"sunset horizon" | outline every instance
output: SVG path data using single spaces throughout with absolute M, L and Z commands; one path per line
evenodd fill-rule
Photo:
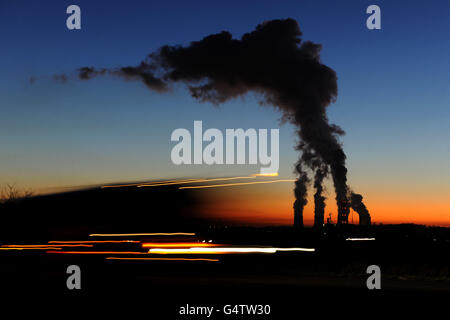
M 407 320 L 423 307 L 431 318 L 450 296 L 450 4 L 449 0 L 413 1 L 310 0 L 258 1 L 155 0 L 118 2 L 102 0 L 55 1 L 0 0 L 0 36 L 4 44 L 0 61 L 0 283 L 7 297 L 18 296 L 23 305 L 42 299 L 46 317 L 57 306 L 69 304 L 89 318 L 97 311 L 102 319 L 124 307 L 128 318 L 135 312 L 151 319 L 295 319 L 311 315 L 326 318 L 372 315 L 390 316 L 398 312 Z M 107 309 L 99 303 L 107 298 Z

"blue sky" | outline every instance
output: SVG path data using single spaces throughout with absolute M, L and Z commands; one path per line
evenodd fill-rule
M 167 177 L 228 175 L 258 172 L 259 166 L 176 167 L 170 161 L 170 133 L 176 128 L 184 127 L 192 130 L 193 120 L 203 120 L 204 128 L 280 128 L 281 176 L 293 177 L 292 171 L 297 155 L 292 148 L 296 141 L 292 125 L 280 125 L 280 115 L 270 106 L 259 107 L 254 96 L 229 102 L 219 108 L 194 101 L 182 86 L 176 86 L 170 94 L 159 94 L 149 91 L 140 83 L 101 77 L 88 82 L 70 80 L 66 85 L 51 81 L 51 75 L 57 73 L 69 73 L 82 66 L 112 67 L 137 64 L 150 52 L 165 44 L 186 44 L 212 33 L 228 30 L 236 37 L 254 29 L 256 25 L 266 20 L 291 17 L 299 22 L 304 39 L 323 44 L 322 61 L 337 71 L 339 90 L 337 102 L 329 107 L 329 119 L 343 128 L 348 133 L 342 139 L 348 158 L 350 184 L 366 192 L 416 194 L 424 190 L 430 197 L 445 196 L 450 190 L 450 113 L 449 109 L 450 95 L 450 1 L 298 1 L 163 1 L 130 1 L 124 2 L 102 1 L 0 1 L 0 37 L 2 41 L 0 88 L 0 184 L 13 183 L 38 190 L 66 186 Z M 82 14 L 82 30 L 67 31 L 65 8 L 71 4 L 80 5 Z M 372 3 L 381 7 L 382 30 L 367 30 L 365 9 Z M 38 80 L 32 86 L 29 81 L 31 75 Z

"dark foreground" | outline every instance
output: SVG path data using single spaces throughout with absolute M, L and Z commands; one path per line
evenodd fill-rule
M 386 226 L 367 229 L 351 228 L 344 230 L 329 226 L 321 234 L 309 229 L 300 232 L 287 228 L 254 229 L 245 228 L 205 229 L 198 232 L 198 239 L 211 239 L 215 242 L 241 246 L 248 245 L 287 247 L 314 247 L 316 252 L 289 252 L 241 254 L 199 255 L 216 261 L 179 261 L 105 260 L 113 254 L 52 254 L 46 251 L 5 251 L 0 253 L 0 278 L 2 290 L 9 297 L 24 304 L 39 301 L 47 314 L 63 305 L 73 312 L 103 316 L 124 314 L 151 319 L 293 319 L 316 317 L 321 318 L 340 315 L 349 318 L 360 318 L 373 315 L 382 316 L 389 314 L 411 315 L 420 309 L 431 315 L 447 305 L 450 297 L 450 240 L 448 230 L 441 228 L 434 229 L 417 226 Z M 69 265 L 78 265 L 81 270 L 81 289 L 69 290 L 66 285 L 67 276 L 66 270 Z M 381 289 L 368 290 L 366 281 L 369 276 L 366 272 L 368 265 L 378 265 L 381 270 Z M 87 251 L 114 252 L 139 250 L 139 244 L 109 244 L 87 249 Z M 181 314 L 184 307 L 207 307 L 213 310 L 210 316 L 206 314 L 189 315 Z M 243 305 L 271 306 L 268 314 L 251 315 Z M 347 241 L 349 237 L 374 236 L 374 241 Z M 123 257 L 132 257 L 127 254 L 114 254 Z M 187 255 L 174 255 L 181 258 Z

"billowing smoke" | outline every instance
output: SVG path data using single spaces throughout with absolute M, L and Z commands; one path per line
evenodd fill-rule
M 351 192 L 350 196 L 351 204 L 352 209 L 358 213 L 359 217 L 359 224 L 362 225 L 370 225 L 371 223 L 371 219 L 370 214 L 363 202 L 363 197 L 362 195 Z
M 294 206 L 297 215 L 301 216 L 306 200 L 306 187 L 309 180 L 304 170 L 304 165 L 316 170 L 316 188 L 318 211 L 322 215 L 324 203 L 321 193 L 323 177 L 329 172 L 334 184 L 338 209 L 338 223 L 347 223 L 349 213 L 349 205 L 347 180 L 346 157 L 337 137 L 344 132 L 337 126 L 329 123 L 326 113 L 326 107 L 337 98 L 337 77 L 335 71 L 320 62 L 321 45 L 302 40 L 298 23 L 292 19 L 268 21 L 258 25 L 254 31 L 244 34 L 241 39 L 233 39 L 231 33 L 225 31 L 208 36 L 199 41 L 191 42 L 189 46 L 163 46 L 159 50 L 148 55 L 139 65 L 110 69 L 101 69 L 90 67 L 85 67 L 78 70 L 79 79 L 85 80 L 104 75 L 111 75 L 141 81 L 150 89 L 160 92 L 167 91 L 172 82 L 181 82 L 186 84 L 192 96 L 200 101 L 218 104 L 253 91 L 261 94 L 262 103 L 271 104 L 282 112 L 283 118 L 297 127 L 299 139 L 298 147 L 304 154 L 304 158 L 312 155 L 311 159 L 300 159 L 296 167 L 299 176 L 294 189 L 296 200 Z
M 142 62 L 139 66 L 132 67 L 134 66 L 123 67 L 116 69 L 107 69 L 103 68 L 99 69 L 96 69 L 92 67 L 83 67 L 78 70 L 78 75 L 79 79 L 84 80 L 88 80 L 98 76 L 109 74 L 110 75 L 122 77 L 126 79 L 133 80 L 139 80 L 143 82 L 149 89 L 154 90 L 160 92 L 164 92 L 168 90 L 168 86 L 163 80 L 158 78 L 154 76 L 152 72 L 153 68 L 148 64 L 146 62 Z

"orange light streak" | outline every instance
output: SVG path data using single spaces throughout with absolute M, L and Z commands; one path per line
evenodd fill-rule
M 0 250 L 49 250 L 49 249 L 54 250 L 60 250 L 63 248 L 57 247 L 6 247 L 8 248 L 2 247 Z M 54 251 L 56 252 L 58 251 Z
M 90 237 L 109 237 L 134 236 L 171 236 L 178 235 L 195 236 L 195 233 L 176 232 L 178 233 L 134 233 L 114 234 L 89 234 Z
M 141 241 L 131 240 L 101 240 L 97 241 L 95 240 L 91 240 L 89 241 L 49 241 L 49 243 L 66 243 L 71 244 L 71 243 L 75 244 L 80 243 L 91 243 L 95 244 L 112 243 L 138 243 Z
M 236 186 L 247 185 L 262 184 L 266 184 L 284 182 L 293 182 L 296 180 L 292 179 L 281 179 L 279 180 L 264 181 L 246 182 L 241 183 L 221 184 L 212 185 L 198 186 L 193 186 L 179 187 L 179 189 L 198 189 L 205 188 L 224 187 Z
M 137 186 L 140 187 L 148 187 L 157 186 L 174 185 L 179 184 L 198 183 L 204 182 L 219 181 L 224 181 L 242 179 L 252 179 L 256 177 L 254 176 L 241 176 L 239 177 L 222 178 L 204 179 L 199 179 L 190 181 L 178 182 L 169 183 L 153 184 L 142 184 Z
M 77 244 L 60 244 L 56 245 L 51 244 L 47 244 L 45 245 L 3 245 L 0 247 L 7 248 L 14 248 L 18 247 L 25 248 L 43 248 L 62 247 L 93 247 L 93 245 Z
M 146 252 L 130 252 L 122 251 L 124 252 L 118 251 L 48 251 L 45 253 L 50 253 L 69 254 L 98 254 L 96 255 L 106 254 L 110 255 L 111 254 L 149 254 Z
M 253 174 L 253 176 L 258 177 L 272 177 L 280 175 L 277 173 L 279 172 L 275 172 L 273 173 L 269 173 L 261 174 L 263 173 L 257 174 Z
M 165 261 L 204 261 L 217 262 L 220 260 L 218 259 L 214 259 L 194 258 L 135 258 L 117 257 L 107 257 L 106 260 L 133 260 L 137 261 L 142 260 L 146 260 Z
M 144 184 L 147 185 L 160 184 L 167 183 L 186 182 L 194 180 L 199 180 L 197 179 L 183 179 L 179 180 L 172 180 L 158 181 L 146 183 Z M 100 187 L 103 188 L 110 188 L 129 187 L 143 185 L 143 183 L 134 183 L 136 184 L 131 184 L 113 185 L 107 185 Z

